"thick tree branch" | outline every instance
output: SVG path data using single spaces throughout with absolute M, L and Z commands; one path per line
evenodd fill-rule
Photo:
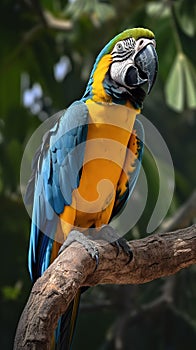
M 129 242 L 135 258 L 127 265 L 128 258 L 125 253 L 121 252 L 116 258 L 116 248 L 103 242 L 96 242 L 100 255 L 99 266 L 95 272 L 95 263 L 82 246 L 75 242 L 61 254 L 34 285 L 27 303 L 20 320 L 16 335 L 14 349 L 40 349 L 45 350 L 49 349 L 49 344 L 59 316 L 65 312 L 70 302 L 73 298 L 80 287 L 85 285 L 92 286 L 99 284 L 141 284 L 164 276 L 168 276 L 174 274 L 181 269 L 196 263 L 196 225 L 173 232 L 155 234 L 143 239 L 133 241 Z

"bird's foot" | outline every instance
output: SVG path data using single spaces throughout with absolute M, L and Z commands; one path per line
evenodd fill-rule
M 81 244 L 86 250 L 92 258 L 93 259 L 95 260 L 96 264 L 96 268 L 97 268 L 99 261 L 99 252 L 94 242 L 87 237 L 82 233 L 76 230 L 72 230 L 74 231 L 71 231 L 66 239 L 62 245 L 59 251 L 58 255 L 60 254 L 68 247 L 74 242 L 77 242 Z
M 130 246 L 125 238 L 119 236 L 117 232 L 114 228 L 109 225 L 105 225 L 99 230 L 98 235 L 99 233 L 99 239 L 102 239 L 110 243 L 111 245 L 116 247 L 117 249 L 117 257 L 119 254 L 121 248 L 129 257 L 127 264 L 133 259 L 133 253 L 130 247 Z
M 131 262 L 130 261 L 133 259 L 133 253 L 126 239 L 122 237 L 121 237 L 115 241 L 111 243 L 112 245 L 117 247 L 117 257 L 120 251 L 120 249 L 121 247 L 123 251 L 128 255 L 129 259 L 128 258 L 127 264 Z

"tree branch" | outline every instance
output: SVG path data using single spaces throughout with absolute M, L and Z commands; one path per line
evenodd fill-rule
M 74 297 L 78 289 L 83 285 L 94 286 L 98 284 L 141 284 L 162 277 L 171 275 L 184 268 L 196 263 L 196 225 L 173 232 L 155 234 L 142 239 L 129 242 L 133 253 L 133 260 L 127 265 L 128 258 L 122 250 L 116 258 L 116 248 L 104 242 L 96 242 L 100 257 L 98 267 L 95 272 L 95 262 L 80 244 L 74 243 L 59 255 L 44 273 L 42 277 L 37 280 L 33 287 L 28 301 L 19 322 L 16 334 L 14 349 L 36 349 L 48 350 L 50 347 L 50 342 L 53 332 L 56 327 L 58 319 L 66 310 L 69 304 Z
M 58 18 L 52 15 L 53 14 L 46 10 L 44 11 L 44 15 L 47 25 L 49 28 L 61 31 L 69 31 L 73 29 L 73 23 L 72 21 L 67 19 L 67 20 L 60 18 Z

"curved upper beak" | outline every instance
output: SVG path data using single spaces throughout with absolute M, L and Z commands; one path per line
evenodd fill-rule
M 140 86 L 141 85 L 145 83 L 148 83 L 148 88 L 147 93 L 149 94 L 153 86 L 156 79 L 158 68 L 158 59 L 154 44 L 152 43 L 148 43 L 145 47 L 140 50 L 136 55 L 134 61 L 135 64 L 138 69 L 138 73 L 141 81 L 142 78 L 143 82 L 140 82 Z M 138 81 L 139 83 L 139 78 Z
M 124 79 L 126 86 L 131 87 L 138 87 L 143 85 L 148 84 L 147 94 L 148 92 L 148 95 L 152 88 L 155 81 L 158 69 L 158 59 L 157 54 L 155 48 L 155 40 L 146 39 L 142 38 L 142 39 L 138 41 L 133 63 L 131 65 L 127 65 Z

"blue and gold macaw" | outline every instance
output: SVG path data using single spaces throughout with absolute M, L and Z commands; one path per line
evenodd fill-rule
M 26 199 L 33 198 L 32 220 L 29 251 L 29 270 L 33 282 L 43 273 L 57 256 L 60 248 L 74 229 L 84 233 L 93 227 L 97 234 L 120 212 L 130 196 L 138 176 L 143 148 L 143 129 L 136 117 L 140 112 L 146 93 L 150 92 L 156 77 L 158 62 L 155 46 L 154 34 L 149 29 L 136 28 L 126 30 L 113 38 L 102 50 L 95 61 L 86 90 L 81 100 L 74 102 L 55 122 L 53 126 L 44 136 L 33 162 L 33 172 L 27 188 Z M 70 306 L 67 312 L 69 319 L 63 316 L 59 322 L 55 340 L 57 349 L 66 349 L 70 348 L 74 322 L 71 309 L 76 316 L 75 310 L 78 306 L 78 295 Z M 68 326 L 64 328 L 64 320 Z

